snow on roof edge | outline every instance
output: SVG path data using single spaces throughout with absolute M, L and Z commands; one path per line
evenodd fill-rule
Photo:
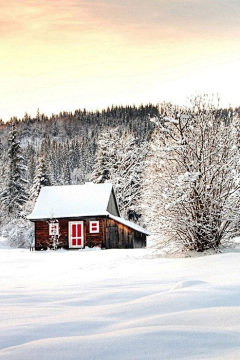
M 106 210 L 105 212 L 93 214 L 94 213 L 87 213 L 75 215 L 67 216 L 56 216 L 57 219 L 67 219 L 69 218 L 74 219 L 85 217 L 105 216 L 108 216 L 109 213 Z M 45 221 L 50 219 L 50 217 L 45 217 L 41 216 L 37 217 L 38 216 L 32 217 L 31 215 L 33 214 L 31 214 L 26 217 L 26 218 L 31 221 L 40 220 Z

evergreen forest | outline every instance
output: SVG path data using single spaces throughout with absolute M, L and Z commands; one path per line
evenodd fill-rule
M 38 110 L 35 117 L 30 117 L 26 112 L 22 119 L 12 118 L 7 123 L 0 122 L 0 223 L 2 235 L 7 237 L 12 246 L 29 246 L 33 240 L 33 229 L 31 223 L 25 219 L 32 209 L 42 186 L 81 184 L 91 181 L 96 183 L 109 182 L 113 184 L 119 207 L 121 216 L 148 228 L 161 246 L 168 246 L 173 240 L 178 249 L 203 251 L 209 248 L 217 249 L 222 242 L 235 236 L 239 217 L 240 200 L 239 167 L 239 109 L 221 109 L 213 105 L 208 97 L 194 97 L 190 108 L 182 108 L 166 103 L 160 105 L 122 106 L 114 106 L 101 111 L 90 112 L 85 109 L 77 110 L 73 113 L 65 112 L 47 117 Z

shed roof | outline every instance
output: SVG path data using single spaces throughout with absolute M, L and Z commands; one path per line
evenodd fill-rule
M 83 185 L 50 186 L 43 187 L 41 190 L 33 211 L 28 217 L 29 220 L 36 220 L 54 218 L 63 218 L 87 216 L 105 215 L 109 215 L 108 208 L 109 201 L 113 190 L 112 184 L 109 183 L 99 184 L 88 183 Z
M 111 214 L 109 214 L 109 218 L 115 220 L 117 222 L 121 223 L 121 224 L 126 226 L 136 231 L 146 234 L 148 236 L 152 234 L 145 229 L 141 227 L 141 226 L 134 223 L 123 218 L 115 216 Z

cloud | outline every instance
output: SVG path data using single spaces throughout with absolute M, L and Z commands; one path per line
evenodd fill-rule
M 23 36 L 52 41 L 62 41 L 82 35 L 86 32 L 92 33 L 103 32 L 108 33 L 115 32 L 128 39 L 141 37 L 143 41 L 151 36 L 155 39 L 172 38 L 176 39 L 187 35 L 196 37 L 227 36 L 238 37 L 240 9 L 237 0 L 224 1 L 220 0 L 147 0 L 132 0 L 128 2 L 124 0 L 24 0 L 10 0 L 1 5 L 0 24 L 0 36 L 13 37 Z
M 0 35 L 2 38 L 18 38 L 20 37 L 42 39 L 44 41 L 63 37 L 72 32 L 82 32 L 91 29 L 93 25 L 91 18 L 88 13 L 86 2 L 82 1 L 80 2 L 76 12 L 76 0 L 24 0 L 20 2 L 17 0 L 11 0 L 1 6 L 0 21 Z

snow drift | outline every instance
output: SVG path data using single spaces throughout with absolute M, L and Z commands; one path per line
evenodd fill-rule
M 152 252 L 145 249 L 93 251 L 60 251 L 32 252 L 22 249 L 11 249 L 1 245 L 0 252 L 0 301 L 1 315 L 0 338 L 0 359 L 5 360 L 32 359 L 36 360 L 45 359 L 54 360 L 59 359 L 82 360 L 147 359 L 152 360 L 207 359 L 228 360 L 239 359 L 240 343 L 240 280 L 239 276 L 240 264 L 240 252 L 192 258 L 171 259 L 158 257 Z

